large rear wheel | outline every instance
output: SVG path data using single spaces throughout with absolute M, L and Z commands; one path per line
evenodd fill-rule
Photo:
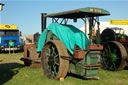
M 61 55 L 60 54 L 63 50 L 67 50 L 65 49 L 61 49 L 66 47 L 64 45 L 64 44 L 58 40 L 53 40 L 48 42 L 44 45 L 44 46 L 41 53 L 41 64 L 43 69 L 44 75 L 51 79 L 54 79 L 59 80 L 57 79 L 63 78 L 65 77 L 68 71 L 69 61 L 70 60 L 63 59 Z
M 116 70 L 122 70 L 126 65 L 127 53 L 125 47 L 120 43 L 116 41 L 112 41 L 104 43 L 104 48 L 102 58 L 102 64 L 104 69 L 115 71 Z

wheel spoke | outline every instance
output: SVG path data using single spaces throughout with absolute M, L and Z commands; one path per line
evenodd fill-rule
M 51 55 L 54 56 L 55 50 L 55 49 L 52 45 L 51 47 Z
M 114 62 L 113 64 L 113 68 L 116 69 L 116 66 Z
M 59 63 L 55 62 L 56 63 L 54 64 L 59 66 Z
M 56 66 L 55 65 L 51 66 L 53 67 L 53 71 L 52 72 L 55 77 L 57 73 L 56 69 Z
M 116 59 L 119 60 L 121 59 L 117 57 Z
M 108 46 L 108 52 L 110 56 L 111 54 L 111 50 L 109 44 Z
M 54 55 L 54 58 L 56 58 L 60 55 L 55 54 L 57 55 Z
M 113 70 L 113 65 L 110 65 L 109 69 L 112 70 Z
M 105 57 L 109 56 L 108 55 L 104 53 L 103 56 Z
M 105 46 L 105 52 L 107 56 L 109 53 L 107 48 Z
M 57 58 L 54 59 L 54 64 L 57 65 L 59 65 L 59 59 Z
M 104 60 L 103 65 L 104 63 L 104 67 L 107 67 L 107 64 Z
M 117 49 L 114 49 L 113 53 L 115 54 L 117 51 Z
M 110 61 L 108 59 L 106 62 L 106 67 L 108 68 Z

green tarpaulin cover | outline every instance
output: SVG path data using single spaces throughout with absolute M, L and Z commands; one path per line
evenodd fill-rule
M 89 40 L 82 31 L 81 31 L 77 28 L 72 25 L 68 25 L 53 23 L 49 25 L 47 29 L 44 30 L 40 36 L 38 44 L 37 52 L 40 52 L 42 50 L 43 46 L 45 43 L 46 38 L 47 34 L 48 29 L 49 30 L 53 32 L 53 34 L 57 36 L 60 40 L 61 41 L 62 41 L 70 53 L 73 54 L 74 48 L 75 43 L 77 46 L 78 46 L 83 50 L 87 49 L 85 47 L 85 43 L 87 48 L 88 43 L 89 45 Z M 86 38 L 86 43 L 85 40 L 85 36 Z

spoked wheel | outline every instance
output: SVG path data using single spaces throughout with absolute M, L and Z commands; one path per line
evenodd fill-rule
M 70 61 L 62 58 L 61 57 L 60 52 L 63 52 L 60 50 L 66 50 L 64 49 L 60 49 L 63 48 L 61 44 L 63 43 L 61 42 L 62 43 L 58 43 L 61 41 L 56 40 L 54 41 L 53 39 L 53 42 L 47 42 L 44 46 L 41 53 L 41 63 L 44 73 L 44 75 L 51 79 L 55 79 L 57 80 L 61 78 L 64 78 L 66 75 L 68 71 L 69 62 Z
M 110 41 L 112 42 L 107 42 L 104 44 L 104 48 L 102 58 L 102 64 L 104 69 L 115 71 L 116 70 L 122 70 L 125 66 L 126 64 L 127 54 L 126 50 L 122 44 L 116 41 Z

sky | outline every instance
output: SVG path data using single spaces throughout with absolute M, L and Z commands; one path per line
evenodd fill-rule
M 110 19 L 124 20 L 128 19 L 128 0 L 0 0 L 0 3 L 2 3 L 6 5 L 3 7 L 3 11 L 0 12 L 0 24 L 13 24 L 19 27 L 19 28 L 23 35 L 32 34 L 37 32 L 41 32 L 41 13 L 53 13 L 65 11 L 70 10 L 87 7 L 93 7 L 102 8 L 110 12 L 111 14 L 110 16 L 100 17 L 100 21 L 105 21 L 109 22 Z M 85 23 L 80 22 L 73 24 L 74 23 L 70 23 L 72 24 L 79 28 L 83 26 L 84 24 Z M 51 23 L 49 19 L 47 22 L 47 25 Z

